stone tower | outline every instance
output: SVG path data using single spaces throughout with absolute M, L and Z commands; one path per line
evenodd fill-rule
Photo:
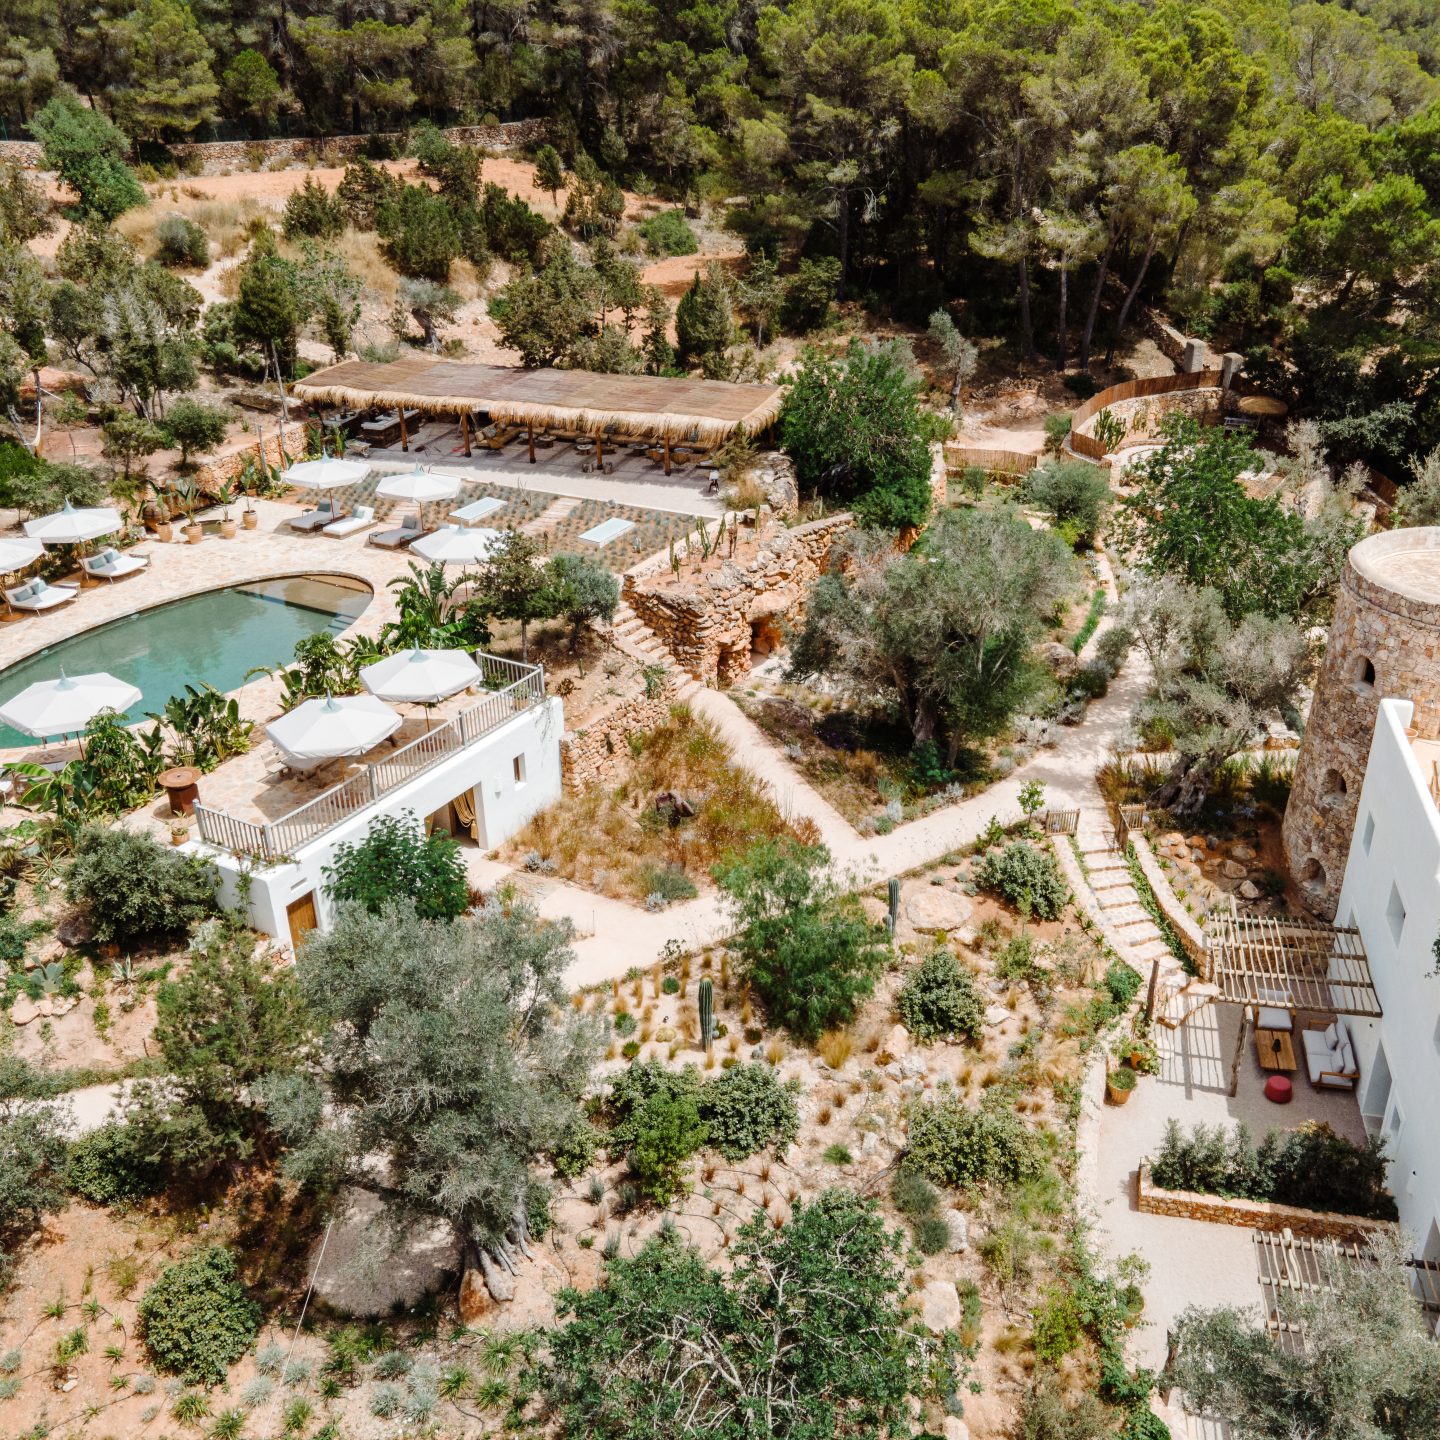
M 1283 841 L 1287 862 L 1311 909 L 1333 920 L 1350 844 L 1360 789 L 1381 698 L 1411 699 L 1415 706 L 1413 724 L 1421 738 L 1440 738 L 1440 527 L 1395 530 L 1370 536 L 1351 549 L 1342 579 L 1328 645 L 1298 759 L 1293 787 L 1283 822 Z

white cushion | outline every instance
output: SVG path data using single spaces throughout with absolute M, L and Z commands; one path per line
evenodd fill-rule
M 1275 1031 L 1290 1032 L 1293 1027 L 1292 1015 L 1288 1011 L 1262 1006 L 1258 1010 L 1257 1027 Z
M 1353 1050 L 1347 1039 L 1336 1053 L 1336 1064 L 1334 1068 L 1341 1074 L 1350 1076 L 1358 1072 L 1355 1064 Z
M 32 598 L 38 596 L 46 591 L 49 587 L 47 582 L 42 578 L 37 578 L 32 584 L 30 588 L 30 595 Z
M 1333 1050 L 1338 1050 L 1342 1043 L 1341 1033 L 1337 1021 L 1333 1021 L 1326 1028 L 1323 1033 L 1327 1046 Z

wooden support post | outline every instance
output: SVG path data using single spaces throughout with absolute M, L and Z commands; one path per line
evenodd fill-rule
M 535 442 L 535 437 L 533 427 L 527 427 L 528 447 L 528 457 L 529 461 L 532 465 L 536 463 Z
M 603 460 L 604 456 L 603 443 L 604 437 L 602 432 L 597 432 L 596 437 L 596 456 L 597 470 L 603 472 Z
M 671 472 L 671 448 L 668 438 L 663 443 L 664 474 L 668 476 Z
M 464 456 L 468 458 L 472 455 L 468 413 L 462 411 L 460 419 L 460 425 Z
M 403 404 L 398 410 L 402 450 L 408 452 L 408 434 Z
M 1147 1024 L 1153 1024 L 1155 1017 L 1155 1007 L 1159 976 L 1159 962 L 1157 958 L 1152 963 L 1152 968 L 1149 982 L 1145 1007 L 1145 1017 Z
M 1229 1094 L 1232 1098 L 1237 1094 L 1238 1086 L 1238 1071 L 1245 1044 L 1247 1029 L 1251 1016 L 1250 1005 L 1243 1006 L 1237 1041 L 1232 1063 L 1229 1090 Z

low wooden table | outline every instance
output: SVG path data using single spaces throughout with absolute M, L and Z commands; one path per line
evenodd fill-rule
M 1255 1040 L 1258 1060 L 1263 1072 L 1291 1072 L 1297 1069 L 1291 1032 L 1267 1029 L 1256 1027 Z M 1279 1045 L 1274 1044 L 1278 1039 Z

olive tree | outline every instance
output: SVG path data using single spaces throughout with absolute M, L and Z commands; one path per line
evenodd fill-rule
M 1352 1265 L 1337 1257 L 1321 1256 L 1327 1283 L 1301 1295 L 1281 1294 L 1283 1318 L 1301 1327 L 1302 1343 L 1281 1348 L 1263 1324 L 1235 1308 L 1189 1309 L 1182 1314 L 1171 1336 L 1171 1356 L 1160 1383 L 1182 1388 L 1192 1409 L 1227 1421 L 1232 1432 L 1257 1440 L 1380 1440 L 1440 1434 L 1440 1349 L 1429 1336 L 1421 1309 L 1410 1291 L 1406 1251 L 1399 1240 L 1375 1231 L 1367 1241 L 1381 1262 L 1373 1268 Z
M 66 1106 L 32 1097 L 39 1078 L 23 1061 L 0 1055 L 0 1286 L 6 1281 L 15 1262 L 17 1248 L 34 1232 L 46 1215 L 61 1210 L 65 1204 L 66 1131 L 71 1119 Z
M 1250 742 L 1267 719 L 1293 712 L 1313 660 L 1305 633 L 1299 622 L 1253 612 L 1232 620 L 1219 592 L 1193 587 L 1174 577 L 1142 579 L 1131 592 L 1119 622 L 1135 635 L 1154 672 L 1152 692 L 1141 707 L 1145 718 L 1165 733 L 1176 756 L 1170 772 L 1153 799 L 1183 815 L 1198 811 L 1220 766 Z
M 543 922 L 527 904 L 491 905 L 464 919 L 422 919 L 408 902 L 398 901 L 372 913 L 357 905 L 341 906 L 332 931 L 309 941 L 296 960 L 300 989 L 324 1037 L 312 1071 L 271 1082 L 264 1089 L 274 1125 L 292 1146 L 284 1166 L 300 1182 L 325 1188 L 347 1179 L 381 1192 L 395 1227 L 418 1216 L 452 1224 L 469 1264 L 492 1276 L 527 1251 L 531 1161 L 557 1143 L 579 1117 L 578 1101 L 601 1049 L 603 1024 L 569 1008 L 562 978 L 574 958 L 569 923 Z
M 951 765 L 965 740 L 997 734 L 1031 691 L 1036 675 L 1029 655 L 1043 623 L 1073 585 L 1074 565 L 1066 545 L 1053 534 L 1036 531 L 1012 514 L 958 509 L 939 514 L 917 550 L 899 556 L 880 538 L 861 534 L 852 541 L 847 565 L 817 581 L 807 603 L 805 624 L 792 649 L 791 678 L 825 675 L 858 703 L 877 698 L 904 721 L 917 745 L 930 741 L 942 746 Z

